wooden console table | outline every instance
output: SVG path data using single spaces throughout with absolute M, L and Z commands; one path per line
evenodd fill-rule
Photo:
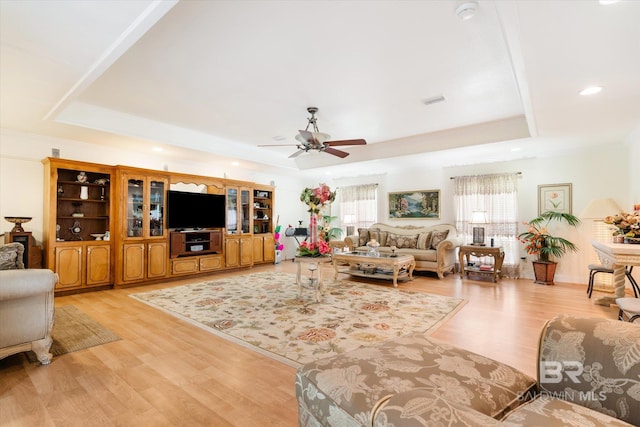
M 602 264 L 606 267 L 613 269 L 614 297 L 606 296 L 596 299 L 595 304 L 607 306 L 616 303 L 615 299 L 625 297 L 625 270 L 626 266 L 640 266 L 640 245 L 634 244 L 608 243 L 592 241 L 592 245 L 596 251 Z
M 460 277 L 463 278 L 471 273 L 473 274 L 491 276 L 494 283 L 500 278 L 502 265 L 504 260 L 505 253 L 502 247 L 493 247 L 469 245 L 464 245 L 459 248 Z M 494 263 L 491 270 L 482 270 L 478 267 L 468 265 L 471 256 L 480 257 L 488 256 L 494 258 Z

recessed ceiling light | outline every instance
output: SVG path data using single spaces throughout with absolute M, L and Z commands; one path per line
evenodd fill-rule
M 620 0 L 599 0 L 599 3 L 602 5 L 610 5 L 618 2 Z
M 239 162 L 235 161 L 234 160 L 231 164 L 234 166 L 239 166 Z
M 512 153 L 513 152 L 517 152 L 521 151 L 521 148 L 519 147 L 513 147 L 515 148 L 511 148 Z
M 157 152 L 161 152 L 164 150 L 160 147 L 154 147 L 153 146 L 152 151 Z
M 465 21 L 471 19 L 475 15 L 477 7 L 477 2 L 467 2 L 460 5 L 456 8 L 456 14 L 461 20 Z
M 273 136 L 272 139 L 276 141 L 283 141 L 287 138 L 286 137 L 279 135 L 275 135 L 277 136 Z
M 602 91 L 602 87 L 598 86 L 592 86 L 588 87 L 579 92 L 579 94 L 584 96 L 597 94 L 598 93 Z

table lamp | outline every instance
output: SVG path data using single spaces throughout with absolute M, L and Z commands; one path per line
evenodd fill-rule
M 473 227 L 473 240 L 472 245 L 484 246 L 485 236 L 485 231 L 484 227 Z M 483 224 L 487 224 L 488 222 L 486 214 L 486 211 L 472 211 L 472 217 L 470 223 L 476 225 Z

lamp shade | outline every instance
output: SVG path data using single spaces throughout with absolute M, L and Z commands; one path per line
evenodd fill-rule
M 613 199 L 609 198 L 603 199 L 595 199 L 590 202 L 581 213 L 579 217 L 583 219 L 603 219 L 607 216 L 614 215 L 620 213 L 622 209 Z
M 471 224 L 487 224 L 488 222 L 487 218 L 486 211 L 473 211 L 472 213 L 472 217 L 470 221 Z

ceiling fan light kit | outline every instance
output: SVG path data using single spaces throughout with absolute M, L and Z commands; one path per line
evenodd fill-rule
M 319 131 L 317 124 L 315 115 L 318 111 L 318 107 L 308 107 L 307 110 L 311 115 L 308 120 L 305 130 L 299 130 L 299 134 L 294 138 L 301 143 L 295 145 L 299 150 L 289 156 L 290 159 L 312 150 L 320 152 L 324 152 L 342 158 L 348 157 L 349 153 L 331 147 L 334 146 L 359 145 L 366 145 L 366 141 L 363 139 L 343 140 L 329 141 L 330 135 Z M 259 145 L 262 146 L 277 146 L 275 145 Z M 287 145 L 293 145 L 295 144 L 284 144 Z M 311 126 L 311 132 L 309 129 Z

